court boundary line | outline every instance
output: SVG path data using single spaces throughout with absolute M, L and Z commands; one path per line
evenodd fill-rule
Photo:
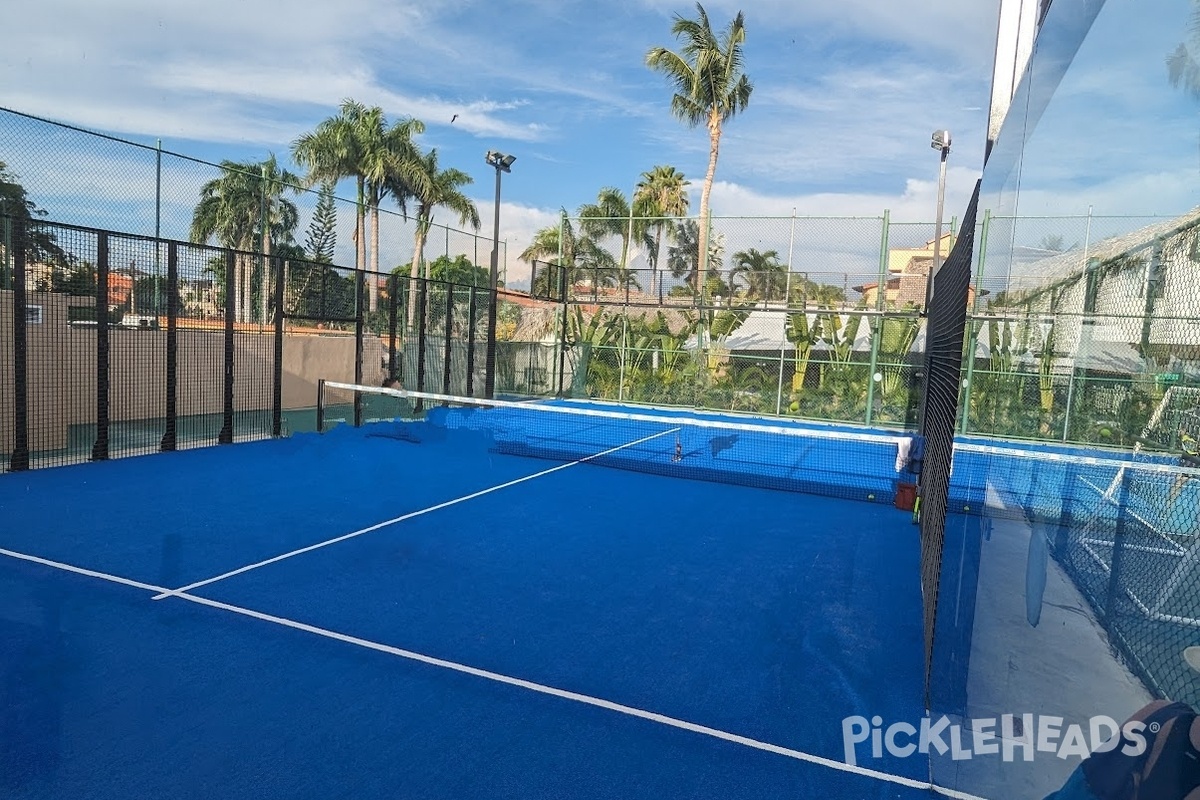
M 575 466 L 626 448 L 632 447 L 657 438 L 679 432 L 682 428 L 676 427 L 669 430 L 660 432 L 563 464 L 493 486 L 385 521 L 333 538 L 300 548 L 171 590 L 167 589 L 151 599 L 157 601 L 199 588 L 335 544 L 345 541 L 439 510 Z
M 286 618 L 176 590 L 172 592 L 151 584 L 7 549 L 0 548 L 2 556 L 150 592 L 165 592 L 167 596 L 234 614 L 434 667 L 594 707 L 796 760 L 909 788 L 931 791 L 954 800 L 989 800 L 983 797 L 936 785 L 931 781 L 923 781 L 842 762 L 627 705 L 439 658 Z

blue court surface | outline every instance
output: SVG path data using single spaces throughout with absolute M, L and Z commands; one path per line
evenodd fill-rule
M 896 480 L 892 457 L 865 463 L 848 440 L 820 441 L 641 422 L 613 427 L 590 417 L 557 428 L 534 413 L 437 411 L 427 422 L 379 423 L 281 439 L 0 476 L 0 708 L 0 796 L 7 798 L 906 798 L 929 797 L 927 757 L 874 757 L 860 744 L 857 768 L 845 766 L 841 720 L 853 714 L 918 725 L 923 715 L 919 539 L 910 516 L 874 494 Z M 822 483 L 826 493 L 790 491 Z

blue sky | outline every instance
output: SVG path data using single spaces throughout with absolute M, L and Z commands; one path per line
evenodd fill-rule
M 0 106 L 126 137 L 210 160 L 258 160 L 271 151 L 286 159 L 291 140 L 330 114 L 345 96 L 382 106 L 390 117 L 414 115 L 428 125 L 420 143 L 439 150 L 442 163 L 466 170 L 476 181 L 470 190 L 486 220 L 491 216 L 492 173 L 482 160 L 489 147 L 514 154 L 518 159 L 504 185 L 502 236 L 517 248 L 564 207 L 571 211 L 608 185 L 629 193 L 642 172 L 658 164 L 673 164 L 692 179 L 695 209 L 708 153 L 704 130 L 689 130 L 670 116 L 668 83 L 643 65 L 648 47 L 677 45 L 670 33 L 673 13 L 694 14 L 694 3 L 658 0 L 484 2 L 441 0 L 419 4 L 392 0 L 292 1 L 285 6 L 253 0 L 153 4 L 131 0 L 50 0 L 8 9 L 5 21 L 22 36 L 10 37 L 1 56 Z M 998 0 L 843 0 L 755 0 L 741 5 L 720 0 L 705 5 L 716 26 L 724 26 L 739 8 L 747 14 L 746 70 L 756 86 L 749 109 L 727 126 L 713 197 L 715 215 L 878 215 L 890 208 L 893 219 L 932 222 L 936 207 L 937 154 L 928 144 L 934 128 L 949 128 L 955 136 L 947 187 L 947 217 L 963 209 L 982 162 Z M 50 166 L 21 166 L 22 142 L 11 142 L 0 157 L 16 167 L 35 192 Z

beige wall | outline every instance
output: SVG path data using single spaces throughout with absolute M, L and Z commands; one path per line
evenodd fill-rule
M 68 325 L 67 304 L 88 305 L 87 299 L 34 291 L 27 295 L 27 305 L 42 307 L 42 323 L 28 325 L 29 425 L 31 451 L 65 449 L 70 425 L 96 422 L 96 328 Z M 166 388 L 166 331 L 112 328 L 109 332 L 110 354 L 110 421 L 165 418 Z M 285 410 L 314 406 L 318 378 L 353 382 L 355 346 L 353 335 L 319 335 L 286 333 L 283 352 L 282 391 Z M 223 407 L 224 331 L 182 329 L 178 331 L 177 413 L 182 416 L 220 413 Z M 270 328 L 258 333 L 241 333 L 235 335 L 234 403 L 238 411 L 270 409 L 274 337 Z M 0 291 L 0 452 L 7 453 L 13 449 L 14 383 L 12 336 L 12 291 Z M 364 344 L 363 382 L 378 386 L 382 380 L 383 342 L 370 336 Z

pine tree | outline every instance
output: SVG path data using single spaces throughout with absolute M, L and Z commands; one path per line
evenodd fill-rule
M 329 264 L 333 262 L 336 240 L 336 210 L 333 192 L 335 185 L 331 182 L 324 182 L 322 186 L 320 197 L 306 236 L 305 247 L 310 259 L 315 262 Z

